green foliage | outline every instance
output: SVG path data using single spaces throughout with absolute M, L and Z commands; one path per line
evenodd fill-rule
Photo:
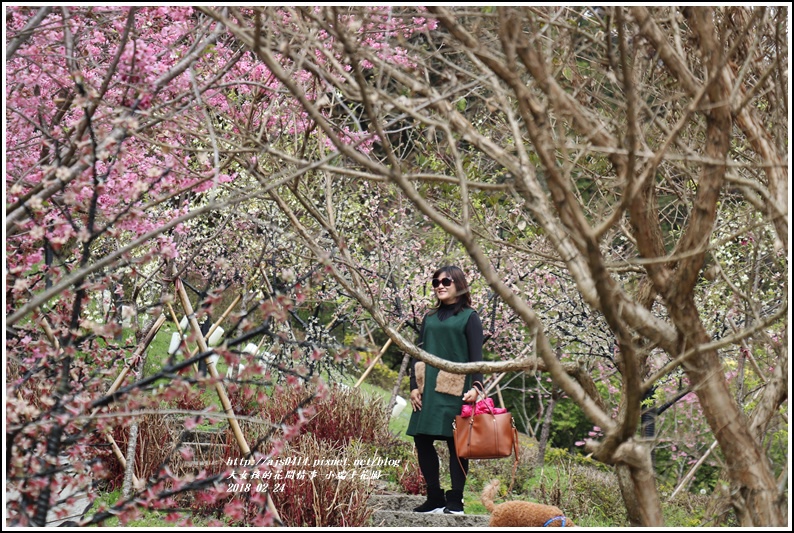
M 124 524 L 124 527 L 137 527 L 153 529 L 159 529 L 165 527 L 176 527 L 182 525 L 176 520 L 165 520 L 165 514 L 173 512 L 170 510 L 161 511 L 155 510 L 142 510 L 136 518 Z M 91 516 L 96 513 L 101 512 L 113 506 L 121 497 L 121 488 L 113 491 L 101 493 L 94 502 L 90 512 L 87 516 Z M 178 513 L 182 519 L 189 519 L 196 527 L 203 527 L 207 525 L 207 520 L 203 517 L 187 511 Z M 119 519 L 115 517 L 110 517 L 102 523 L 102 528 L 116 528 L 121 526 Z
M 577 405 L 571 399 L 561 399 L 555 404 L 550 435 L 550 445 L 555 447 L 573 451 L 577 449 L 575 443 L 581 440 L 592 428 L 592 424 Z M 530 413 L 529 424 L 538 424 L 538 420 L 532 414 L 540 412 L 537 394 L 527 394 L 521 390 L 511 389 L 502 390 L 505 405 L 511 413 Z M 517 420 L 517 427 L 521 430 L 528 432 L 523 420 Z M 543 398 L 544 403 L 548 400 Z M 521 404 L 526 401 L 526 405 Z
M 576 449 L 575 443 L 583 438 L 592 427 L 592 423 L 586 417 L 581 409 L 571 399 L 562 399 L 555 404 L 550 439 L 550 444 L 556 447 L 572 451 Z
M 398 376 L 398 372 L 392 369 L 380 362 L 377 362 L 367 376 L 365 382 L 371 385 L 376 386 L 391 392 L 397 380 Z M 407 398 L 410 393 L 410 378 L 406 374 L 401 381 L 399 392 L 403 397 Z
M 559 506 L 578 526 L 596 526 L 625 527 L 629 525 L 626 517 L 626 513 L 616 475 L 612 472 L 576 464 L 561 457 L 552 464 L 548 463 L 541 475 L 534 493 L 540 503 Z
M 787 426 L 783 426 L 774 431 L 767 432 L 766 439 L 768 442 L 767 448 L 773 464 L 775 476 L 779 476 L 789 463 L 789 445 L 790 441 Z
M 150 345 L 147 351 L 146 362 L 144 368 L 144 376 L 151 376 L 161 371 L 168 359 L 168 350 L 173 332 L 177 330 L 176 326 L 170 321 L 166 321 L 155 336 Z
M 684 492 L 680 492 L 676 497 L 664 503 L 662 510 L 665 524 L 675 525 L 678 527 L 702 527 L 709 524 L 704 523 L 705 513 L 709 504 L 710 495 L 704 494 L 697 494 Z
M 565 450 L 559 448 L 551 447 L 546 450 L 544 457 L 544 464 L 556 464 L 565 461 L 569 460 L 571 455 Z
M 551 465 L 568 463 L 569 462 L 584 467 L 598 469 L 606 472 L 610 472 L 614 469 L 610 466 L 595 460 L 588 456 L 583 455 L 579 453 L 571 453 L 563 449 L 555 448 L 550 448 L 546 450 L 544 458 L 544 464 Z

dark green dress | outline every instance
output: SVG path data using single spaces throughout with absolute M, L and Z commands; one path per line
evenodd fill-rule
M 460 414 L 463 403 L 461 395 L 451 395 L 434 391 L 438 369 L 426 364 L 424 389 L 422 393 L 422 410 L 413 412 L 406 433 L 410 436 L 422 434 L 447 437 L 452 437 L 452 424 L 456 415 Z M 422 343 L 424 350 L 441 358 L 454 362 L 464 363 L 469 361 L 469 349 L 465 329 L 470 316 L 475 311 L 471 308 L 465 308 L 456 315 L 449 316 L 444 320 L 439 320 L 437 313 L 427 316 L 424 327 Z M 467 374 L 464 391 L 469 390 L 472 386 L 472 376 Z

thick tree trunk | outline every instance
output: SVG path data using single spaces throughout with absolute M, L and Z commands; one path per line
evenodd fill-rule
M 626 510 L 626 515 L 631 527 L 643 527 L 642 514 L 640 508 L 640 504 L 636 496 L 635 486 L 631 476 L 631 470 L 626 464 L 618 464 L 615 469 L 621 493 Z
M 627 511 L 627 515 L 632 525 L 648 527 L 660 527 L 664 525 L 660 502 L 655 483 L 655 474 L 651 460 L 650 451 L 651 447 L 631 440 L 618 446 L 613 458 L 618 466 L 618 476 Z
M 782 526 L 787 523 L 779 503 L 777 484 L 758 438 L 751 433 L 748 420 L 735 401 L 722 374 L 714 371 L 722 366 L 717 351 L 708 351 L 688 358 L 684 361 L 683 366 L 698 397 L 705 415 L 725 458 L 728 478 L 730 482 L 734 508 L 741 527 Z M 688 322 L 698 329 L 686 336 L 693 339 L 692 345 L 709 343 L 709 336 L 701 327 L 692 303 L 680 311 L 680 323 Z M 688 342 L 681 351 L 691 347 Z

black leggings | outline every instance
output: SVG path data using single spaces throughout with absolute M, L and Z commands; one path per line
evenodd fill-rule
M 420 469 L 425 479 L 429 491 L 440 488 L 439 458 L 433 442 L 439 440 L 446 441 L 449 451 L 449 467 L 451 478 L 451 489 L 463 491 L 465 484 L 469 463 L 468 459 L 458 459 L 455 449 L 454 438 L 448 437 L 419 434 L 414 436 Z

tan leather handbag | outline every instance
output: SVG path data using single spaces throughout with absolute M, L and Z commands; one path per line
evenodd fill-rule
M 465 471 L 459 459 L 495 459 L 507 457 L 514 453 L 511 481 L 508 492 L 512 490 L 515 481 L 519 458 L 519 447 L 518 434 L 513 417 L 509 412 L 496 412 L 491 398 L 484 398 L 473 405 L 464 405 L 461 413 L 469 416 L 456 416 L 453 422 L 453 437 L 458 461 L 461 466 L 461 470 Z
M 518 460 L 518 438 L 513 416 L 509 413 L 494 414 L 491 410 L 466 417 L 458 415 L 453 423 L 453 434 L 458 457 L 468 459 L 491 459 L 507 457 L 515 453 Z

